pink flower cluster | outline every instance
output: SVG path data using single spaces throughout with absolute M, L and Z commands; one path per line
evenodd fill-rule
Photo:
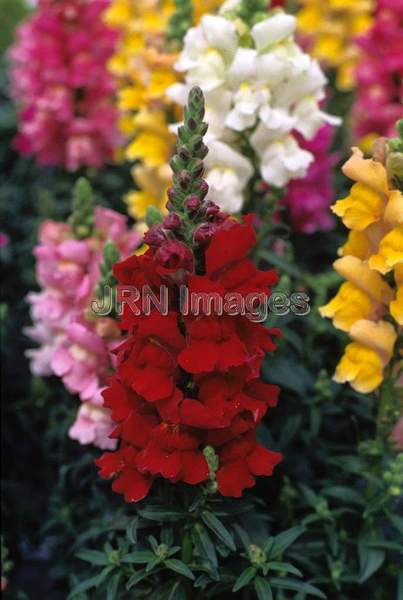
M 305 177 L 301 179 L 294 180 L 289 183 L 286 197 L 283 199 L 283 203 L 288 209 L 293 230 L 309 234 L 313 233 L 318 230 L 326 231 L 332 229 L 333 221 L 330 214 L 330 205 L 335 196 L 332 181 L 332 168 L 336 161 L 336 157 L 329 152 L 333 135 L 333 128 L 329 125 L 325 125 L 320 129 L 312 140 L 308 141 L 301 136 L 298 141 L 301 147 L 314 154 L 314 159 Z
M 357 68 L 357 76 L 358 88 L 357 97 L 353 111 L 353 117 L 358 138 L 373 134 L 385 136 L 392 136 L 396 135 L 394 128 L 395 122 L 402 117 L 403 87 L 403 4 L 402 0 L 378 0 L 375 22 L 368 32 L 357 41 L 362 50 L 362 57 Z
M 109 0 L 40 0 L 35 14 L 27 19 L 17 30 L 15 45 L 10 49 L 11 69 L 11 93 L 19 108 L 19 131 L 15 140 L 16 150 L 25 155 L 34 155 L 40 165 L 64 165 L 66 169 L 73 171 L 83 166 L 101 167 L 104 163 L 112 159 L 120 141 L 117 125 L 118 114 L 114 104 L 115 84 L 106 67 L 107 61 L 113 54 L 117 39 L 117 33 L 106 26 L 101 18 Z
M 112 349 L 121 341 L 120 333 L 113 319 L 96 317 L 90 310 L 90 302 L 95 296 L 95 289 L 100 278 L 100 266 L 104 245 L 109 239 L 115 243 L 123 258 L 127 258 L 141 242 L 139 234 L 128 230 L 126 217 L 109 209 L 97 207 L 95 211 L 94 234 L 85 240 L 74 240 L 70 225 L 47 220 L 42 224 L 39 235 L 39 244 L 34 251 L 37 261 L 37 279 L 42 291 L 38 293 L 29 293 L 28 300 L 34 325 L 24 331 L 41 346 L 26 352 L 31 361 L 31 372 L 37 376 L 53 375 L 59 376 L 70 393 L 78 394 L 82 403 L 75 422 L 68 433 L 83 444 L 92 443 L 101 448 L 115 448 L 115 441 L 107 438 L 113 428 L 108 409 L 103 408 L 102 390 L 113 369 Z

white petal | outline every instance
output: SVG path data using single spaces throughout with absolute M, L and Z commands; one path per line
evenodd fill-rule
M 256 61 L 257 53 L 255 49 L 239 48 L 236 53 L 228 72 L 228 80 L 230 85 L 234 88 L 238 87 L 241 83 L 255 80 L 257 75 L 257 70 Z
M 217 49 L 222 53 L 226 60 L 227 64 L 231 62 L 238 46 L 238 38 L 234 24 L 232 22 L 221 16 L 205 15 L 200 22 L 209 47 Z
M 287 38 L 294 33 L 296 26 L 296 17 L 280 12 L 257 24 L 252 29 L 251 33 L 258 51 L 262 52 L 271 45 Z
M 178 104 L 182 106 L 186 105 L 188 95 L 190 90 L 191 89 L 189 85 L 177 83 L 169 87 L 166 92 L 167 97 L 168 97 Z
M 253 127 L 256 121 L 256 117 L 254 113 L 250 114 L 244 113 L 234 108 L 227 116 L 225 120 L 225 125 L 236 131 L 243 131 L 248 128 Z

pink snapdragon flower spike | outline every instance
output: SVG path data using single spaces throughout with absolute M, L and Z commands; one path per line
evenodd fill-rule
M 109 29 L 102 19 L 102 14 L 110 0 L 40 0 L 34 14 L 26 19 L 17 29 L 15 45 L 10 49 L 11 69 L 11 93 L 18 107 L 18 133 L 14 144 L 20 154 L 34 156 L 40 165 L 61 165 L 72 172 L 83 166 L 101 167 L 107 162 L 113 160 L 115 151 L 121 142 L 117 127 L 118 114 L 114 105 L 115 84 L 106 67 L 108 59 L 113 55 L 117 39 L 116 31 Z
M 396 121 L 402 117 L 403 87 L 403 2 L 399 0 L 378 0 L 374 24 L 367 33 L 356 41 L 361 49 L 361 58 L 357 68 L 356 74 L 358 86 L 357 91 L 357 97 L 353 111 L 353 118 L 356 125 L 356 134 L 359 139 L 363 139 L 363 146 L 365 150 L 369 148 L 373 140 L 379 136 L 393 137 L 396 133 L 394 126 Z
M 67 390 L 72 394 L 77 394 L 86 407 L 80 410 L 76 421 L 70 430 L 70 436 L 82 443 L 93 443 L 102 448 L 113 448 L 116 442 L 108 438 L 112 428 L 108 410 L 102 407 L 103 400 L 101 394 L 113 369 L 115 357 L 112 352 L 121 340 L 120 333 L 113 319 L 108 317 L 98 317 L 90 311 L 90 303 L 96 296 L 95 290 L 101 278 L 100 267 L 103 260 L 103 250 L 108 241 L 114 242 L 122 258 L 130 256 L 140 244 L 142 238 L 139 234 L 128 229 L 126 217 L 112 210 L 96 206 L 94 213 L 94 228 L 91 236 L 81 240 L 75 239 L 70 224 L 45 221 L 40 228 L 38 246 L 33 250 L 37 260 L 37 279 L 42 290 L 38 293 L 31 292 L 27 298 L 30 305 L 33 326 L 26 328 L 25 333 L 40 346 L 27 351 L 32 373 L 38 376 L 56 375 L 61 378 Z
M 314 160 L 304 178 L 290 181 L 288 187 L 287 194 L 282 203 L 288 208 L 291 224 L 294 231 L 311 234 L 317 231 L 329 231 L 333 225 L 330 209 L 330 205 L 334 197 L 334 190 L 332 180 L 332 169 L 338 158 L 330 153 L 330 149 L 334 128 L 329 125 L 324 125 L 311 141 L 303 139 L 301 135 L 299 141 L 301 147 L 312 153 Z

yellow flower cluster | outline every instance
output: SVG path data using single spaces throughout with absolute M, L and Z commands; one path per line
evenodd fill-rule
M 165 33 L 175 9 L 174 0 L 113 0 L 104 16 L 106 23 L 120 31 L 120 41 L 117 51 L 109 63 L 109 68 L 117 79 L 119 86 L 117 105 L 121 112 L 120 129 L 129 141 L 124 151 L 126 160 L 137 162 L 132 171 L 133 177 L 139 190 L 131 192 L 126 196 L 129 214 L 140 221 L 144 220 L 149 206 L 155 206 L 164 213 L 166 199 L 165 194 L 170 178 L 169 159 L 174 150 L 175 137 L 169 130 L 169 122 L 180 120 L 180 115 L 175 113 L 174 105 L 166 96 L 166 90 L 179 79 L 173 67 L 178 55 L 173 46 L 167 43 Z M 196 21 L 204 13 L 214 10 L 223 0 L 197 0 L 193 2 Z
M 374 0 L 300 0 L 301 7 L 297 15 L 299 31 L 308 37 L 311 43 L 310 53 L 321 62 L 337 70 L 336 85 L 340 90 L 347 91 L 354 87 L 354 77 L 353 72 L 359 56 L 359 51 L 354 41 L 355 37 L 365 32 L 370 26 L 372 22 L 372 14 L 375 4 Z
M 349 196 L 336 202 L 332 209 L 350 231 L 347 242 L 340 250 L 341 257 L 334 263 L 334 268 L 346 281 L 341 286 L 336 296 L 320 310 L 322 316 L 331 318 L 335 327 L 349 333 L 353 341 L 346 347 L 345 353 L 336 369 L 335 378 L 336 382 L 348 382 L 359 392 L 368 393 L 376 389 L 383 382 L 384 370 L 392 358 L 399 329 L 403 324 L 403 196 L 400 190 L 390 188 L 386 169 L 383 164 L 372 159 L 364 159 L 362 152 L 354 147 L 352 156 L 343 167 L 343 172 L 356 183 L 352 186 Z

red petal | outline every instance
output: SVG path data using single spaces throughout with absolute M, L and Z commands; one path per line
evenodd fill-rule
M 246 488 L 252 488 L 255 484 L 255 479 L 251 474 L 244 460 L 241 460 L 229 463 L 218 470 L 217 475 L 217 482 L 220 493 L 225 496 L 237 497 L 241 497 L 242 491 Z
M 263 447 L 257 444 L 255 448 L 251 454 L 247 458 L 247 462 L 250 469 L 255 476 L 264 475 L 268 476 L 272 475 L 273 469 L 282 459 L 281 453 L 270 451 Z
M 139 454 L 137 458 L 137 466 L 142 471 L 147 471 L 154 474 L 161 474 L 164 478 L 171 479 L 178 476 L 180 469 L 180 451 L 175 451 L 170 453 L 161 449 L 157 444 L 150 442 L 146 448 L 141 452 Z
M 113 482 L 112 487 L 113 490 L 118 493 L 124 494 L 126 502 L 137 502 L 143 499 L 148 493 L 154 479 L 148 475 L 140 473 L 136 470 L 132 469 L 126 467 L 120 476 Z
M 204 456 L 201 452 L 182 452 L 181 457 L 181 462 L 182 466 L 181 473 L 181 480 L 188 484 L 195 485 L 209 478 L 209 471 L 208 464 Z
M 124 467 L 124 463 L 122 454 L 120 450 L 115 451 L 117 452 L 107 452 L 103 454 L 100 458 L 95 461 L 95 464 L 100 468 L 99 475 L 105 479 L 109 479 L 113 477 L 121 471 Z

